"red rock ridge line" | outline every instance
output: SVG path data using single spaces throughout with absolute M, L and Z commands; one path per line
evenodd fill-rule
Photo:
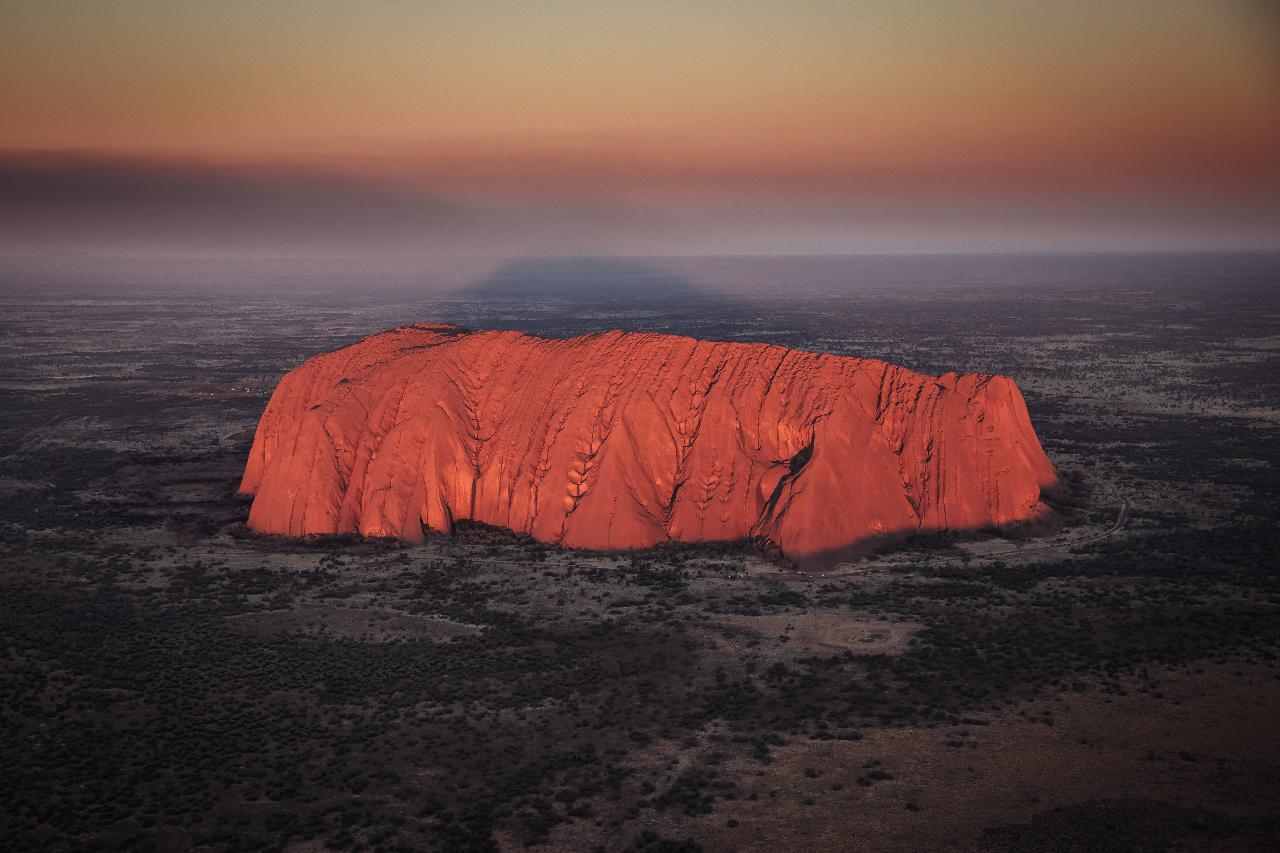
M 260 421 L 240 488 L 254 498 L 248 524 L 257 532 L 288 535 L 354 533 L 421 541 L 426 530 L 449 531 L 457 520 L 469 519 L 528 533 L 538 540 L 591 549 L 643 548 L 667 541 L 696 542 L 764 537 L 801 565 L 820 568 L 857 554 L 869 541 L 923 531 L 996 527 L 1036 519 L 1048 512 L 1041 493 L 1057 484 L 1057 474 L 1040 446 L 1017 386 L 1005 377 L 980 374 L 925 376 L 875 360 L 817 354 L 761 344 L 711 342 L 660 334 L 609 332 L 556 341 L 508 331 L 467 332 L 452 326 L 415 325 L 394 329 L 308 361 L 282 378 Z

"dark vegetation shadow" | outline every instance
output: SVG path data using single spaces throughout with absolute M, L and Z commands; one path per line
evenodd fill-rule
M 1038 814 L 1027 824 L 995 827 L 986 830 L 982 840 L 985 848 L 1006 853 L 1037 853 L 1048 850 L 1064 853 L 1157 853 L 1170 849 L 1176 842 L 1188 843 L 1193 839 L 1202 843 L 1231 836 L 1239 829 L 1240 821 L 1203 808 L 1188 808 L 1154 800 L 1133 799 L 1129 800 L 1095 800 Z

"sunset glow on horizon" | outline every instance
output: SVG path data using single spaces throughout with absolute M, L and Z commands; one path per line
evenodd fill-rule
M 235 234 L 198 231 L 231 193 L 250 212 L 297 216 L 302 227 L 257 236 L 253 251 L 299 251 L 317 244 L 348 251 L 588 251 L 679 252 L 1190 248 L 1273 248 L 1280 244 L 1280 15 L 1266 2 L 958 2 L 452 3 L 409 0 L 246 3 L 54 2 L 5 4 L 0 41 L 0 221 L 6 253 L 42 252 L 71 241 L 104 251 L 238 250 Z M 175 230 L 158 236 L 148 224 L 158 204 Z M 361 200 L 355 232 L 339 209 L 353 195 Z M 320 200 L 336 209 L 317 226 L 305 226 Z M 94 217 L 114 219 L 95 232 Z

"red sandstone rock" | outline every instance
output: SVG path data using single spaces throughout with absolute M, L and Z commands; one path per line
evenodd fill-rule
M 258 427 L 240 490 L 255 495 L 248 526 L 258 532 L 293 535 L 350 532 L 420 541 L 425 530 L 450 531 L 456 520 L 469 519 L 527 532 L 538 540 L 594 549 L 640 548 L 671 540 L 686 542 L 766 538 L 803 566 L 823 567 L 854 555 L 875 539 L 931 530 L 984 528 L 1037 519 L 1048 511 L 1041 494 L 1058 480 L 1031 426 L 1022 396 L 1011 379 L 990 375 L 923 376 L 880 361 L 810 353 L 762 344 L 720 343 L 666 335 L 611 332 L 555 341 L 507 331 L 468 332 L 451 326 L 416 325 L 395 329 L 310 360 L 281 379 Z

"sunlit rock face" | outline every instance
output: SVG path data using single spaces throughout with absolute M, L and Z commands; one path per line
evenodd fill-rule
M 259 424 L 240 489 L 255 496 L 248 524 L 257 532 L 289 535 L 351 533 L 417 540 L 467 519 L 523 531 L 542 541 L 593 549 L 639 549 L 666 542 L 766 539 L 801 566 L 820 569 L 861 553 L 872 543 L 922 531 L 990 528 L 1033 520 L 1049 513 L 1041 494 L 1058 483 L 1013 381 L 1000 376 L 972 374 L 928 377 L 876 360 L 818 354 L 761 344 L 709 342 L 670 335 L 609 332 L 556 341 L 508 331 L 469 332 L 452 326 L 415 325 L 395 329 L 308 361 L 282 378 Z

